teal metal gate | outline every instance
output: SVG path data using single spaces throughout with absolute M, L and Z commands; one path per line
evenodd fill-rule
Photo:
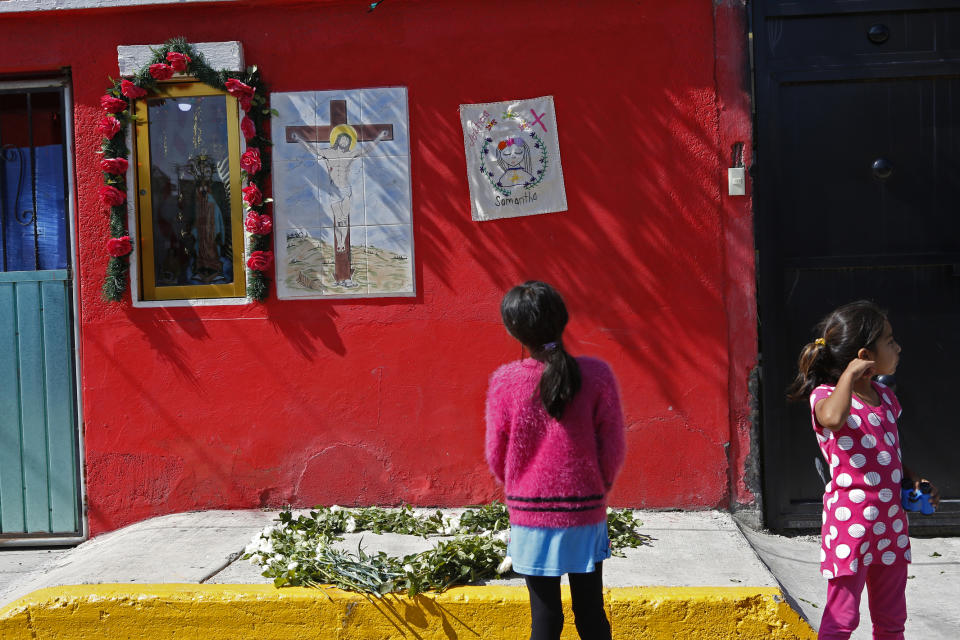
M 43 538 L 60 540 L 82 536 L 80 453 L 74 348 L 74 320 L 70 249 L 67 108 L 66 81 L 59 79 L 27 83 L 21 81 L 0 84 L 0 319 L 0 544 L 22 541 L 37 543 Z

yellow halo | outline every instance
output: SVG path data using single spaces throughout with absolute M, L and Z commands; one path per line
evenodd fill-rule
M 354 127 L 348 124 L 341 124 L 332 128 L 330 135 L 330 145 L 333 146 L 338 137 L 342 134 L 346 134 L 350 137 L 351 141 L 349 148 L 349 150 L 353 150 L 357 143 L 358 135 Z

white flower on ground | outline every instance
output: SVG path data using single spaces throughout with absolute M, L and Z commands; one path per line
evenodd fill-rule
M 608 515 L 613 513 L 613 509 L 611 507 L 607 507 L 607 509 L 606 511 Z
M 512 560 L 510 556 L 506 556 L 497 568 L 496 571 L 499 574 L 505 573 L 511 570 L 512 566 Z
M 460 517 L 458 514 L 444 519 L 444 525 L 441 531 L 443 535 L 454 535 L 459 532 L 461 526 Z
M 284 558 L 285 557 L 281 554 L 278 553 L 273 555 L 272 560 L 276 562 L 281 562 Z
M 342 510 L 342 507 L 341 507 L 337 505 L 332 505 L 329 509 L 330 513 L 336 513 Z
M 345 526 L 345 532 L 350 533 L 355 532 L 357 527 L 355 519 L 351 516 L 349 516 L 346 521 Z
M 260 555 L 254 554 L 248 558 L 249 563 L 256 566 L 261 564 L 263 559 Z
M 287 570 L 290 571 L 294 570 L 299 566 L 298 562 L 294 561 L 290 562 L 287 566 Z
M 405 564 L 403 567 L 404 571 L 408 573 L 414 573 L 414 567 L 410 564 Z

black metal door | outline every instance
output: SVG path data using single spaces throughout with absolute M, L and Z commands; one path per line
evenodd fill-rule
M 906 464 L 930 477 L 948 499 L 960 498 L 956 451 L 960 450 L 960 412 L 955 406 L 960 380 L 960 134 L 960 2 L 811 0 L 752 3 L 757 117 L 755 192 L 761 351 L 764 506 L 768 526 L 774 529 L 819 528 L 822 485 L 812 462 L 820 454 L 811 430 L 808 404 L 787 404 L 784 393 L 796 371 L 796 358 L 819 318 L 840 304 L 860 298 L 872 299 L 886 307 L 903 353 L 896 380 L 904 412 L 900 427 Z M 911 518 L 913 530 L 937 527 L 960 531 L 960 500 L 946 500 L 936 516 Z

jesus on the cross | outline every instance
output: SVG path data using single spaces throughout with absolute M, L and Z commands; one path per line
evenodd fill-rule
M 353 288 L 359 286 L 352 278 L 353 272 L 350 255 L 350 220 L 352 192 L 350 181 L 350 168 L 355 160 L 368 154 L 383 140 L 389 135 L 387 130 L 380 131 L 370 145 L 362 147 L 357 146 L 358 138 L 356 130 L 350 124 L 340 124 L 331 128 L 330 137 L 330 148 L 322 149 L 314 147 L 295 132 L 292 136 L 309 151 L 327 171 L 330 179 L 330 188 L 328 192 L 333 198 L 332 204 L 334 223 L 335 285 L 347 288 Z
M 317 126 L 286 126 L 286 142 L 291 143 L 299 142 L 325 167 L 330 179 L 330 187 L 327 191 L 333 200 L 335 265 L 334 275 L 335 285 L 347 288 L 353 288 L 359 286 L 353 279 L 350 250 L 350 222 L 352 191 L 350 180 L 350 167 L 355 160 L 369 154 L 383 140 L 393 140 L 393 124 L 348 123 L 346 100 L 329 100 L 329 125 Z M 330 146 L 322 149 L 315 145 L 327 142 L 328 138 Z M 357 146 L 371 141 L 372 145 Z

